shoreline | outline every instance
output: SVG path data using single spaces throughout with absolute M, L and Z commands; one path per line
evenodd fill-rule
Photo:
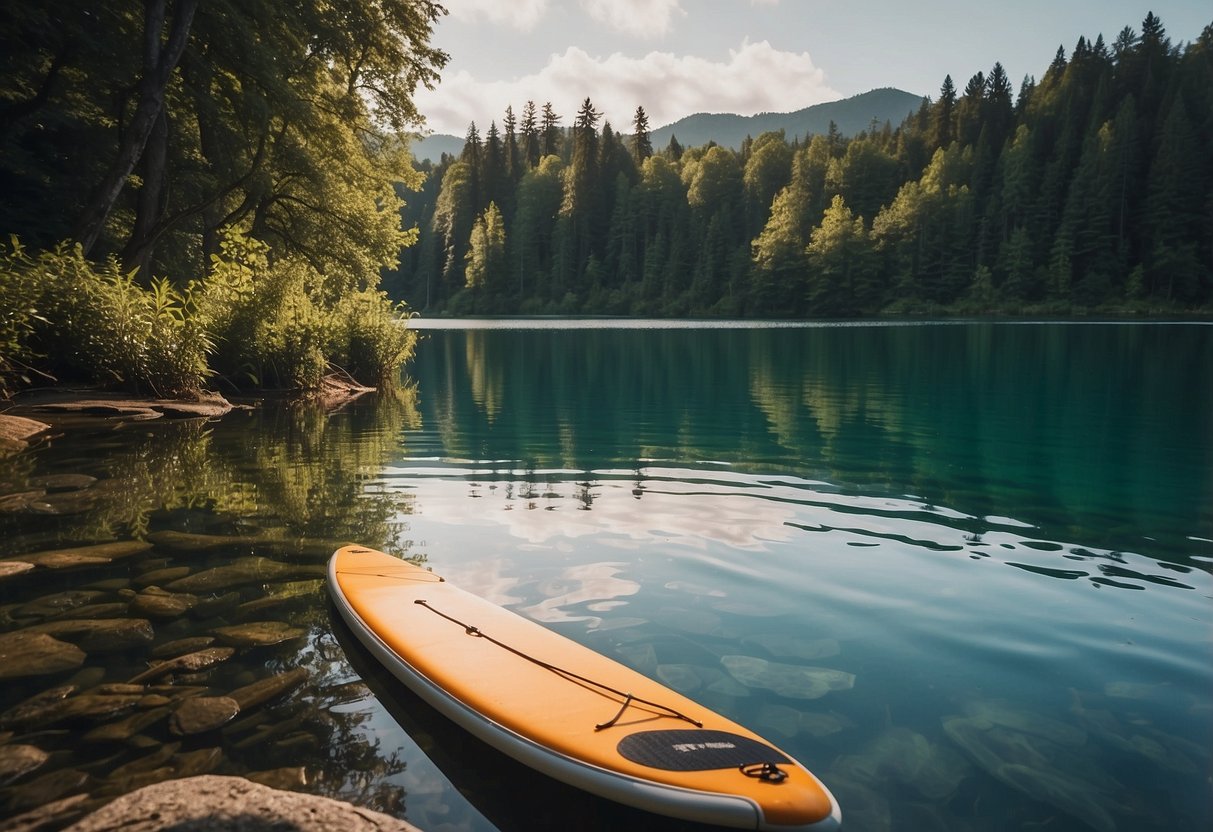
M 248 395 L 232 396 L 233 401 L 215 391 L 202 391 L 190 397 L 164 398 L 133 395 L 69 385 L 43 387 L 19 392 L 0 406 L 0 455 L 23 451 L 43 438 L 52 430 L 66 430 L 101 419 L 129 422 L 150 421 L 160 419 L 218 419 L 235 410 L 252 410 L 270 398 L 314 403 L 327 410 L 334 410 L 366 394 L 378 390 L 335 376 L 328 376 L 317 391 L 262 390 Z

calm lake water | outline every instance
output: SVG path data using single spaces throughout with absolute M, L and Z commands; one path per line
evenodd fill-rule
M 671 327 L 658 324 L 437 322 L 424 336 L 406 389 L 328 413 L 269 405 L 210 423 L 101 422 L 0 461 L 0 561 L 35 564 L 27 572 L 0 562 L 0 654 L 0 708 L 0 820 L 84 792 L 95 803 L 154 781 L 206 771 L 249 775 L 263 782 L 347 799 L 404 817 L 426 830 L 691 828 L 607 805 L 525 771 L 455 729 L 384 676 L 336 623 L 318 576 L 335 542 L 349 539 L 424 560 L 442 575 L 641 670 L 764 734 L 812 768 L 839 797 L 847 830 L 1193 830 L 1213 828 L 1213 326 L 1194 324 L 987 324 Z M 68 556 L 30 555 L 113 541 L 136 543 Z M 247 687 L 269 677 L 283 685 L 264 702 Z M 222 716 L 223 696 L 240 706 L 234 719 Z

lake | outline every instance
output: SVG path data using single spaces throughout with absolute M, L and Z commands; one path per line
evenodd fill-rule
M 449 579 L 655 677 L 768 737 L 815 771 L 839 798 L 846 830 L 1193 830 L 1213 827 L 1210 753 L 1213 729 L 1213 326 L 1192 323 L 982 323 L 774 325 L 580 321 L 416 322 L 425 332 L 405 388 L 328 412 L 273 404 L 211 422 L 94 422 L 0 462 L 0 649 L 26 658 L 0 664 L 0 820 L 78 793 L 95 803 L 162 779 L 212 771 L 336 797 L 402 816 L 426 830 L 694 828 L 604 804 L 524 770 L 462 733 L 384 676 L 336 622 L 322 587 L 323 562 L 340 540 L 356 541 L 421 560 Z

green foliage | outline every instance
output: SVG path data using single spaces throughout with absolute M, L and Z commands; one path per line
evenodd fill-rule
M 148 287 L 137 282 L 133 272 L 124 272 L 113 257 L 97 265 L 86 259 L 78 245 L 61 244 L 30 259 L 15 241 L 5 258 L 2 281 L 23 287 L 17 294 L 25 305 L 24 322 L 14 318 L 10 329 L 21 334 L 15 355 L 35 358 L 32 344 L 49 357 L 50 371 L 70 374 L 99 383 L 162 396 L 178 396 L 200 390 L 207 373 L 206 355 L 211 341 L 192 313 L 193 291 L 179 291 L 164 279 L 154 279 Z
M 392 303 L 382 291 L 364 290 L 344 296 L 333 309 L 332 316 L 337 323 L 332 333 L 329 347 L 333 361 L 355 379 L 381 387 L 391 388 L 399 378 L 400 368 L 413 357 L 417 335 L 405 325 L 409 313 L 404 305 Z
M 371 289 L 344 293 L 330 303 L 323 278 L 310 264 L 294 258 L 270 262 L 266 245 L 251 239 L 233 235 L 224 240 L 207 281 L 201 286 L 197 303 L 200 318 L 213 333 L 217 344 L 213 362 L 216 370 L 232 384 L 307 390 L 318 389 L 332 362 L 356 379 L 378 384 L 391 383 L 403 362 L 411 356 L 414 335 L 403 326 L 401 308 L 390 303 L 382 293 Z
M 35 270 L 32 263 L 18 239 L 14 236 L 8 246 L 0 245 L 0 399 L 7 398 L 11 387 L 21 382 L 29 383 L 28 364 L 37 357 L 32 348 L 31 339 L 38 325 L 42 320 L 39 309 L 46 289 L 41 273 Z

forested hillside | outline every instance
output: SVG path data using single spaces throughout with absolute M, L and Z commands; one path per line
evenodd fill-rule
M 1039 78 L 1026 77 L 1016 92 L 1000 63 L 959 87 L 946 77 L 938 94 L 900 125 L 878 125 L 849 139 L 833 131 L 801 142 L 777 133 L 760 134 L 736 152 L 719 146 L 653 148 L 642 107 L 620 137 L 587 98 L 565 131 L 559 114 L 531 103 L 480 133 L 473 124 L 460 158 L 444 157 L 405 209 L 406 225 L 417 224 L 421 238 L 384 285 L 419 310 L 456 314 L 483 313 L 769 316 L 845 316 L 905 312 L 1161 312 L 1207 308 L 1213 293 L 1213 58 L 1213 24 L 1191 43 L 1174 43 L 1153 13 L 1136 30 L 1126 26 L 1111 43 L 1082 37 L 1068 54 L 1063 47 Z

